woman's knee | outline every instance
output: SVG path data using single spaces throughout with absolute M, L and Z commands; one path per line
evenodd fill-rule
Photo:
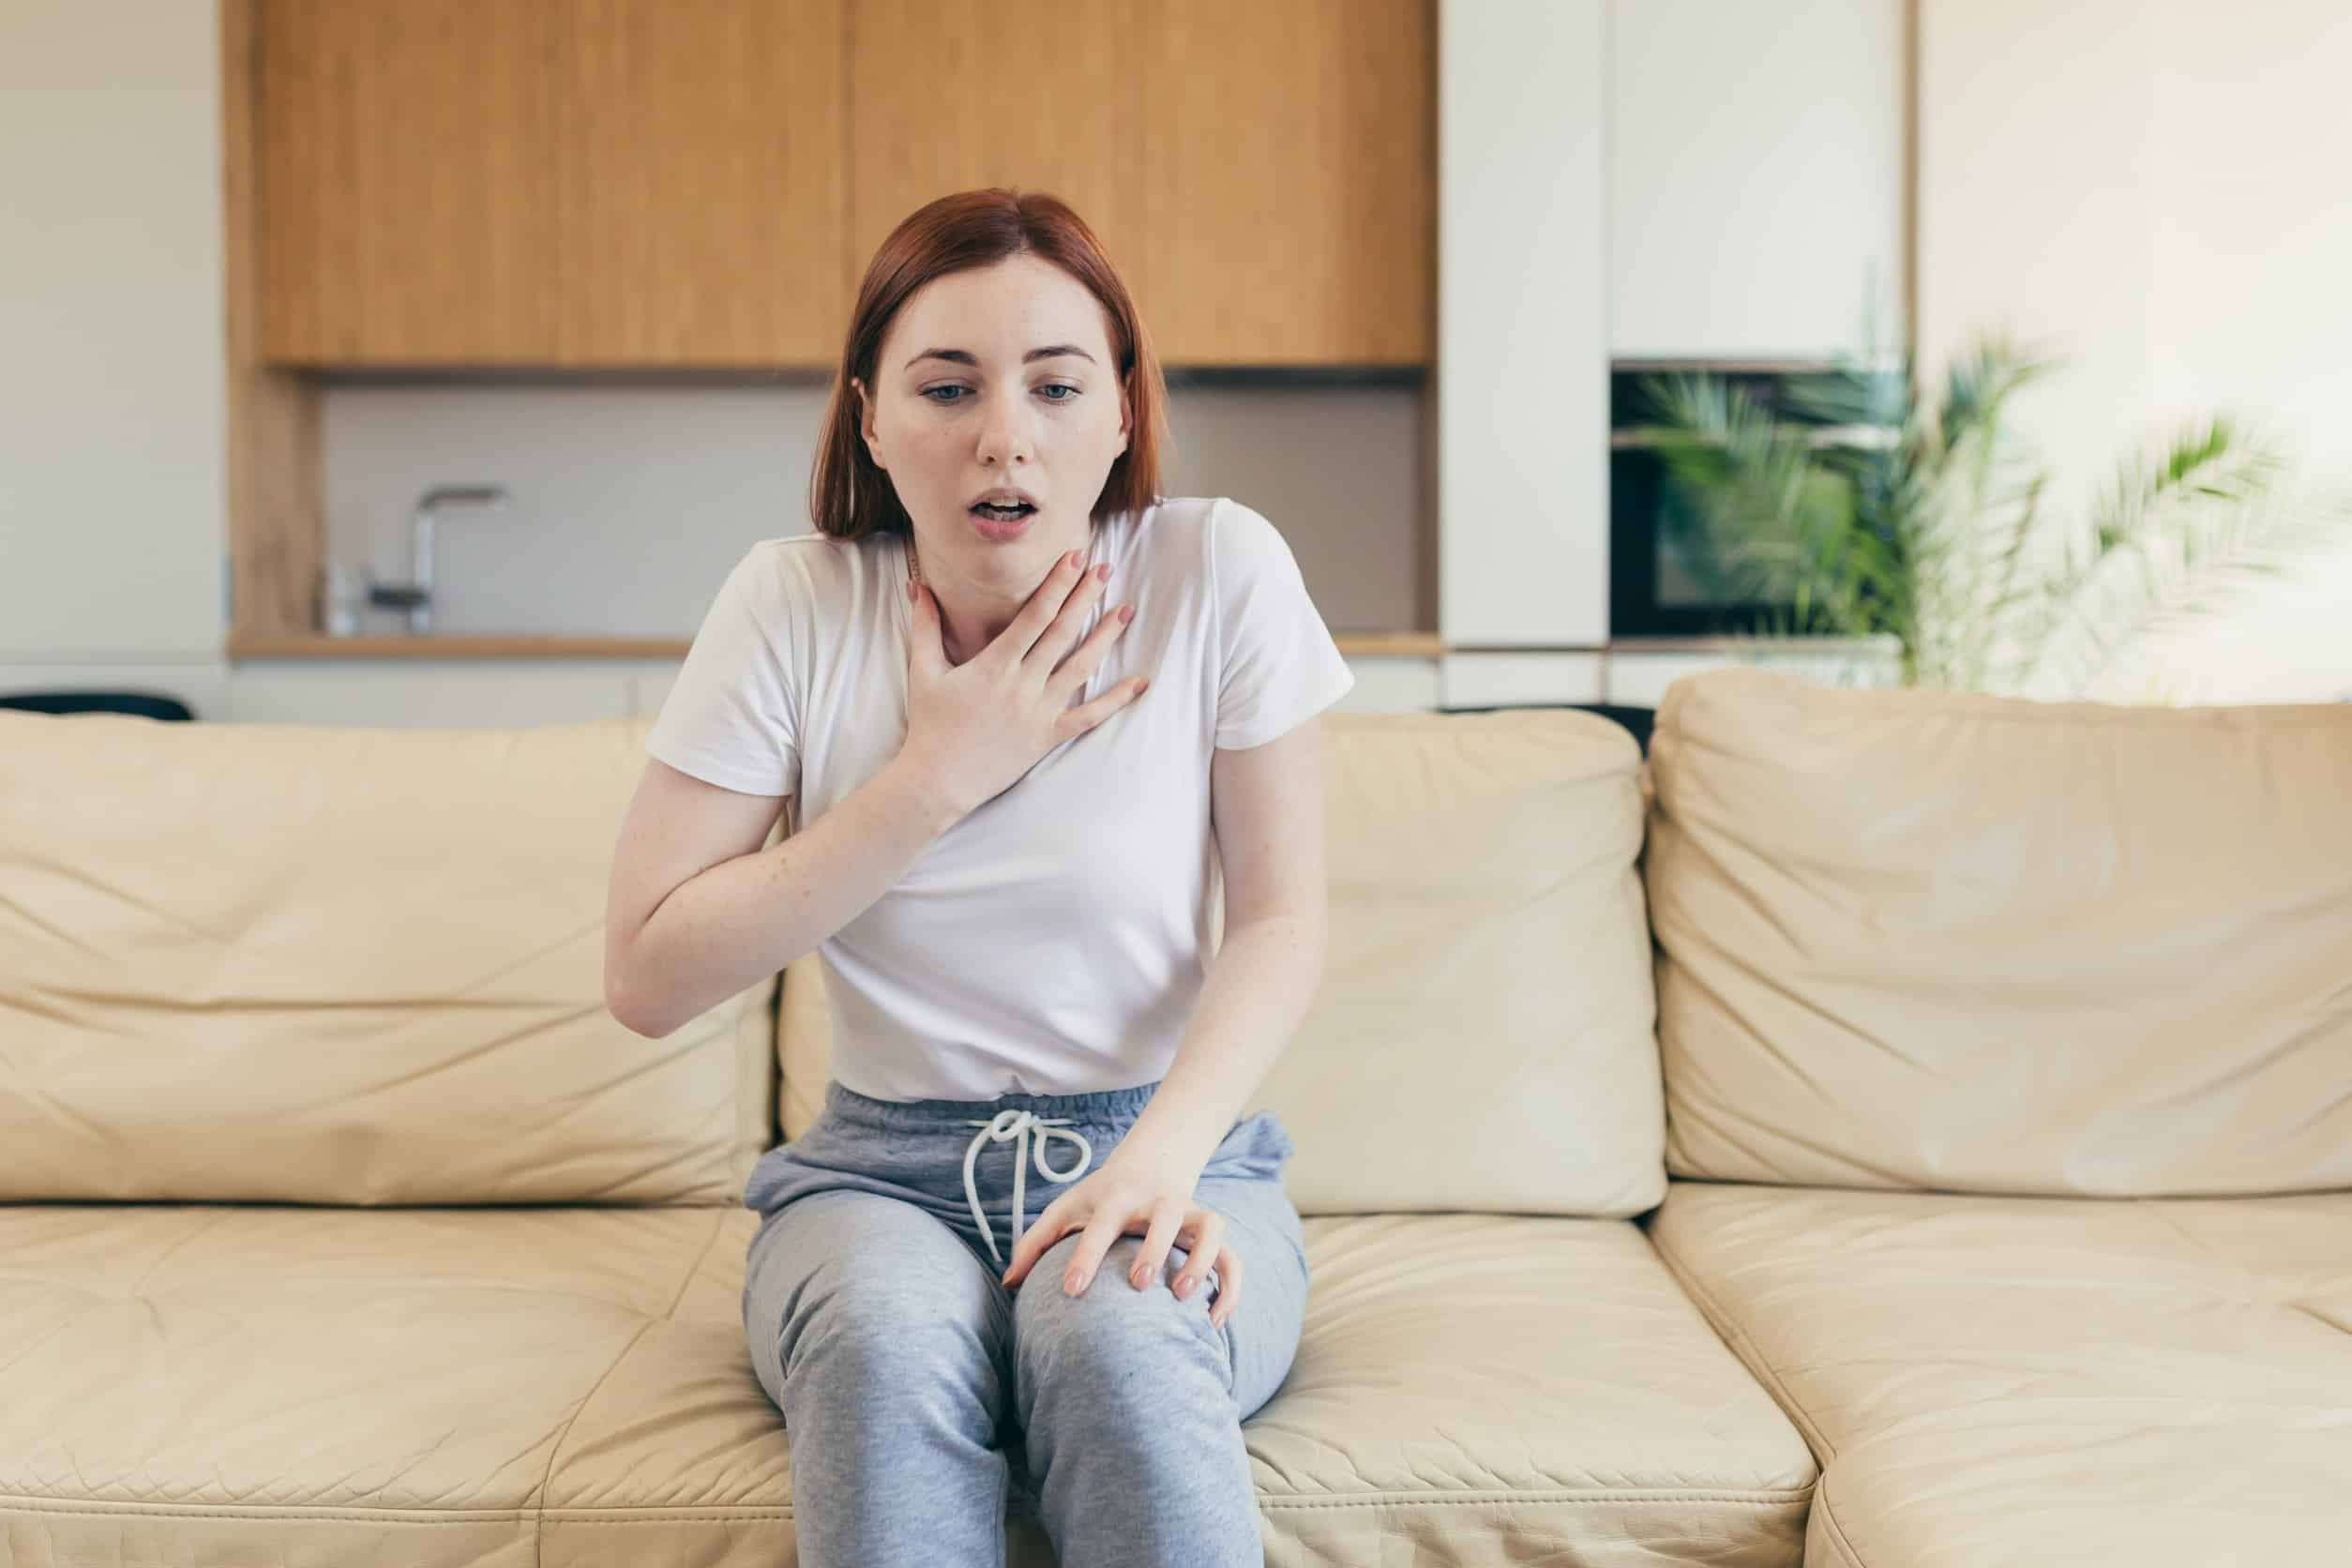
M 1205 1368 L 1229 1391 L 1234 1369 L 1227 1331 L 1209 1322 L 1210 1289 L 1204 1287 L 1181 1299 L 1170 1289 L 1184 1254 L 1172 1248 L 1158 1276 L 1139 1289 L 1128 1278 L 1143 1239 L 1129 1235 L 1115 1239 L 1083 1291 L 1071 1297 L 1061 1287 L 1076 1244 L 1075 1237 L 1059 1242 L 1039 1259 L 1014 1296 L 1014 1349 L 1025 1387 L 1035 1388 L 1047 1380 L 1085 1384 L 1099 1397 L 1116 1399 L 1123 1389 L 1153 1400 L 1165 1399 L 1168 1377 L 1181 1363 Z

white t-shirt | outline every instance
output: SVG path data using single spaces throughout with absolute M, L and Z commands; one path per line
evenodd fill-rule
M 1211 750 L 1263 745 L 1316 715 L 1352 687 L 1354 677 L 1312 603 L 1286 540 L 1264 516 L 1229 498 L 1168 498 L 1093 525 L 1087 564 L 1112 564 L 1073 649 L 1110 606 L 1132 600 L 1137 613 L 1074 701 L 1090 700 L 1138 673 L 1153 681 L 1142 696 L 1045 754 L 1022 777 L 934 839 L 896 885 L 821 946 L 833 1023 L 832 1072 L 846 1088 L 878 1099 L 989 1099 L 1007 1093 L 1076 1093 L 1156 1082 L 1170 1066 L 1207 971 L 1214 851 L 1210 814 Z M 906 731 L 907 649 L 912 622 L 904 538 L 891 532 L 850 541 L 814 532 L 754 543 L 719 589 L 644 746 L 652 756 L 689 775 L 741 792 L 789 797 L 787 831 L 799 832 L 879 771 L 899 751 Z

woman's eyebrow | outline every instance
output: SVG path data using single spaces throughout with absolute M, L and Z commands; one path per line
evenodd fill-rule
M 1032 349 L 1022 356 L 1024 363 L 1058 356 L 1076 356 L 1093 362 L 1092 355 L 1076 344 L 1057 344 Z M 910 368 L 924 359 L 934 358 L 977 367 L 978 361 L 971 352 L 958 349 L 933 348 L 927 350 L 909 360 L 904 368 Z

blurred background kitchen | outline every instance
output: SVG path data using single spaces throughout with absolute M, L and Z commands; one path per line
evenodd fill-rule
M 1806 390 L 1860 368 L 1940 396 L 1992 333 L 2047 354 L 2003 407 L 2052 589 L 2005 635 L 2064 646 L 2021 691 L 2130 702 L 2352 699 L 2352 530 L 2325 526 L 2352 480 L 2352 8 L 2336 0 L 0 0 L 0 693 L 162 693 L 205 719 L 507 725 L 655 712 L 724 573 L 754 539 L 805 532 L 812 448 L 859 269 L 896 221 L 938 193 L 992 183 L 1054 191 L 1093 225 L 1138 294 L 1172 386 L 1169 493 L 1239 496 L 1280 526 L 1358 678 L 1351 708 L 1652 702 L 1675 675 L 1732 657 L 1782 657 L 1837 680 L 1951 682 L 1963 550 L 2014 536 L 2024 512 L 1981 494 L 1893 517 L 1846 495 L 1836 526 L 1900 543 L 1932 512 L 1937 550 L 1903 544 L 1899 590 L 1840 620 L 1772 622 L 1802 595 L 1699 571 L 1683 520 L 1754 507 L 1720 463 L 1715 498 L 1647 443 L 1662 375 L 1795 415 Z M 1847 454 L 1901 445 L 1899 416 L 1872 432 L 1783 427 Z M 1967 467 L 1911 448 L 1903 470 L 1945 497 Z

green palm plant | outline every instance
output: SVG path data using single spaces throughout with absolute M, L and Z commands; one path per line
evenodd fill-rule
M 1773 415 L 1738 384 L 1701 371 L 1651 375 L 1643 384 L 1682 532 L 1671 541 L 1710 592 L 1726 600 L 1786 604 L 1765 617 L 1765 633 L 1732 640 L 1743 654 L 1800 633 L 1892 643 L 1900 684 L 2046 697 L 2078 696 L 2141 635 L 2196 618 L 2352 520 L 2352 505 L 2295 504 L 2281 494 L 2282 459 L 2224 415 L 2190 425 L 2152 456 L 2127 455 L 2084 520 L 2070 527 L 2044 507 L 2051 477 L 2018 453 L 2001 420 L 2012 397 L 2053 368 L 2001 336 L 1985 335 L 1952 360 L 1937 399 L 1922 399 L 1907 354 L 1892 367 L 1848 358 L 1825 376 L 1787 383 L 1789 418 Z

